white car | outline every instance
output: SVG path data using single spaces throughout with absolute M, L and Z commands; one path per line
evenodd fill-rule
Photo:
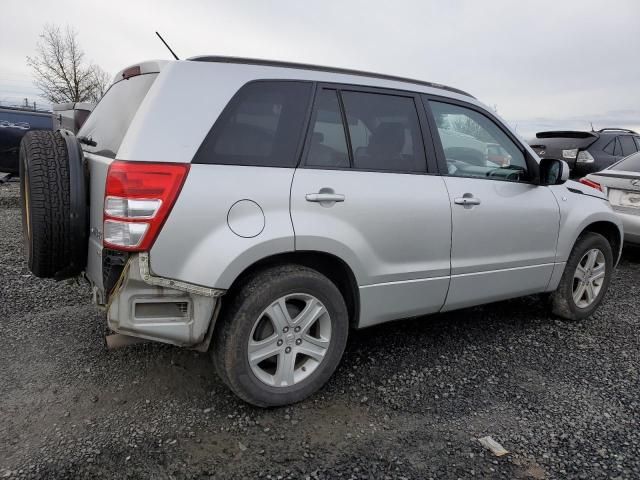
M 37 276 L 61 278 L 82 274 L 92 285 L 94 301 L 105 308 L 110 328 L 120 334 L 115 340 L 142 338 L 211 352 L 219 376 L 238 396 L 255 405 L 274 406 L 300 401 L 319 389 L 330 377 L 340 361 L 350 329 L 538 293 L 550 292 L 554 313 L 570 319 L 586 318 L 601 304 L 621 251 L 623 228 L 602 192 L 568 181 L 568 165 L 562 160 L 540 160 L 490 109 L 465 92 L 435 84 L 392 76 L 296 64 L 203 56 L 187 61 L 141 63 L 123 70 L 79 131 L 32 132 L 22 141 L 21 174 L 24 227 L 28 265 Z M 478 134 L 460 134 L 437 127 L 436 118 L 460 118 Z M 487 161 L 487 144 L 498 144 L 512 158 L 507 166 Z

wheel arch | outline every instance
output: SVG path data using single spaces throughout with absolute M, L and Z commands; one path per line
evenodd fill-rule
M 615 264 L 619 261 L 621 254 L 623 242 L 623 237 L 619 227 L 615 223 L 608 221 L 596 221 L 585 226 L 576 238 L 575 242 L 586 233 L 589 232 L 597 233 L 603 236 L 607 239 L 611 246 L 615 256 Z
M 360 312 L 360 302 L 358 285 L 352 268 L 342 259 L 332 254 L 319 251 L 296 251 L 274 254 L 263 258 L 246 267 L 234 280 L 222 300 L 224 309 L 224 297 L 234 295 L 249 277 L 266 268 L 277 265 L 290 264 L 302 265 L 315 270 L 324 275 L 335 284 L 341 293 L 346 303 L 349 316 L 350 328 L 358 328 Z

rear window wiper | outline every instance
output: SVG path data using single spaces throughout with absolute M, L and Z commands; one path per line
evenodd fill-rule
M 77 137 L 79 142 L 93 147 L 97 146 L 97 143 L 90 137 L 82 136 L 78 136 L 80 137 Z

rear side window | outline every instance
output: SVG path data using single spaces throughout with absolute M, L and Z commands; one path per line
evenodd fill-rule
M 342 96 L 352 148 L 353 168 L 358 169 L 383 171 L 420 172 L 426 171 L 426 160 L 416 106 L 413 98 L 393 95 L 347 91 L 343 91 Z
M 612 169 L 617 170 L 635 172 L 640 172 L 640 152 L 630 156 L 615 165 Z
M 622 150 L 620 142 L 618 137 L 615 138 L 614 151 L 614 155 L 617 156 L 622 156 Z
M 622 149 L 622 156 L 626 156 L 636 152 L 637 150 L 632 136 L 628 135 L 625 135 L 618 137 L 620 141 Z
M 139 107 L 155 80 L 158 73 L 138 75 L 118 82 L 111 86 L 104 96 L 96 106 L 79 132 L 78 136 L 84 136 L 95 142 L 95 147 L 83 144 L 83 148 L 93 153 L 114 159 L 125 135 Z
M 248 84 L 241 88 L 224 110 L 207 136 L 197 153 L 193 163 L 260 166 L 273 167 L 295 167 L 297 162 L 296 154 L 309 104 L 312 84 L 305 82 L 283 81 L 256 81 Z
M 347 147 L 346 137 L 336 90 L 323 89 L 318 94 L 315 111 L 312 121 L 313 128 L 311 134 L 306 164 L 310 166 L 321 167 L 332 167 L 349 168 L 349 157 Z

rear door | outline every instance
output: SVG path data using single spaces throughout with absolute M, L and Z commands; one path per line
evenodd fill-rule
M 425 104 L 431 113 L 432 131 L 436 131 L 440 165 L 451 201 L 452 217 L 451 283 L 444 310 L 449 310 L 544 291 L 550 279 L 554 266 L 560 219 L 558 203 L 549 188 L 536 185 L 532 181 L 536 175 L 537 164 L 528 158 L 522 146 L 495 120 L 476 107 L 461 102 L 435 97 L 425 97 Z M 486 154 L 487 149 L 462 139 L 471 136 L 479 145 L 496 144 L 506 151 L 509 157 L 509 164 L 500 165 L 491 161 Z
M 451 214 L 446 188 L 441 177 L 432 174 L 435 170 L 435 157 L 431 144 L 425 149 L 422 138 L 422 130 L 426 120 L 423 111 L 417 108 L 418 99 L 412 94 L 322 84 L 318 89 L 301 166 L 295 173 L 291 194 L 291 212 L 296 238 L 296 250 L 317 250 L 330 253 L 346 261 L 354 271 L 359 288 L 361 305 L 360 327 L 398 318 L 435 312 L 443 305 L 449 283 Z

